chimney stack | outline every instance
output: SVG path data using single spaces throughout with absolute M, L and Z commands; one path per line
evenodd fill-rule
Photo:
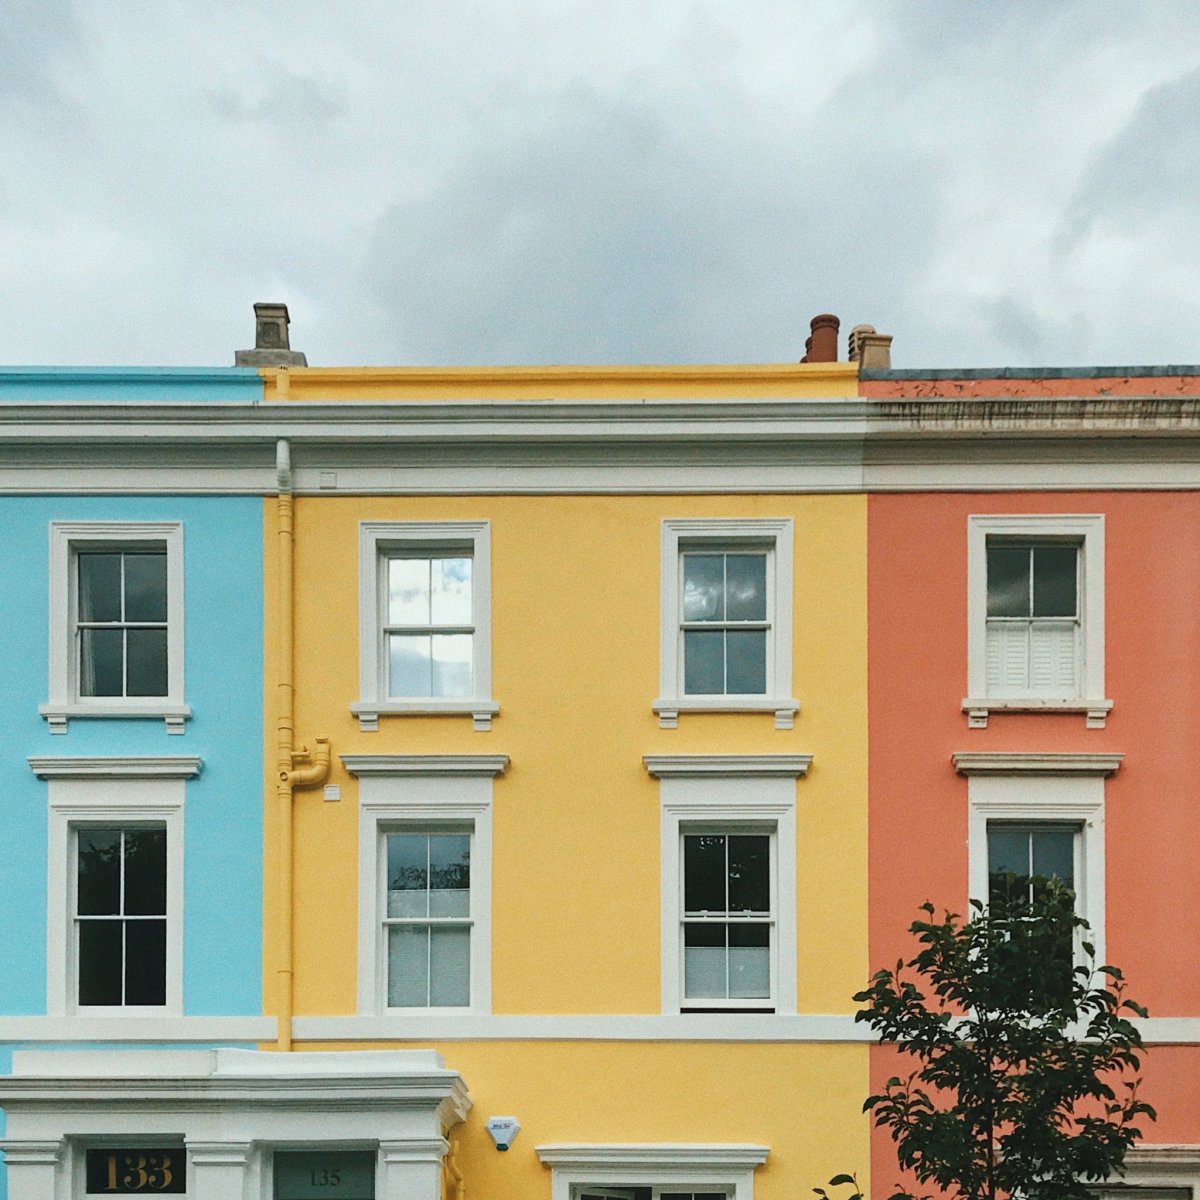
M 254 348 L 235 351 L 235 366 L 270 367 L 300 367 L 307 366 L 306 356 L 301 352 L 291 350 L 288 331 L 289 319 L 287 304 L 261 302 L 254 304 L 256 327 Z
M 837 362 L 839 318 L 832 314 L 820 314 L 811 319 L 811 335 L 805 342 L 806 354 L 801 361 L 806 363 Z
M 879 334 L 871 324 L 859 324 L 852 329 L 849 336 L 849 360 L 858 362 L 861 369 L 890 369 L 892 335 Z

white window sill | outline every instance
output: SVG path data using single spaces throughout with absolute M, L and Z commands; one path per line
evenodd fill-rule
M 713 695 L 709 696 L 688 696 L 655 699 L 652 706 L 654 712 L 658 714 L 660 728 L 677 728 L 679 714 L 684 713 L 773 713 L 775 720 L 775 728 L 784 730 L 793 728 L 793 720 L 800 707 L 797 699 L 786 697 Z
M 476 731 L 490 731 L 492 718 L 499 712 L 499 704 L 489 699 L 477 698 L 451 698 L 445 699 L 423 698 L 411 700 L 361 700 L 350 705 L 350 710 L 359 720 L 361 731 L 377 731 L 380 716 L 390 716 L 471 715 Z
M 969 728 L 986 728 L 990 713 L 1035 713 L 1046 712 L 1062 714 L 1085 714 L 1087 729 L 1105 729 L 1107 715 L 1114 705 L 1111 699 L 1013 697 L 998 698 L 967 698 L 962 701 L 962 710 L 967 713 Z
M 51 734 L 66 734 L 69 719 L 161 719 L 165 721 L 168 734 L 184 734 L 185 721 L 193 714 L 189 705 L 149 699 L 129 701 L 123 700 L 109 704 L 91 702 L 49 703 L 39 707 L 39 713 L 47 721 Z
M 179 1019 L 183 1017 L 182 1009 L 171 1005 L 98 1006 L 77 1007 L 65 1014 L 65 1018 L 74 1021 L 105 1020 L 130 1021 L 140 1022 L 150 1019 Z
M 488 1015 L 485 1011 L 477 1008 L 458 1006 L 415 1006 L 413 1007 L 387 1007 L 376 1013 L 361 1014 L 368 1020 L 373 1019 L 377 1020 L 386 1026 L 389 1022 L 408 1021 L 414 1018 L 421 1020 L 431 1020 L 446 1018 L 484 1017 Z

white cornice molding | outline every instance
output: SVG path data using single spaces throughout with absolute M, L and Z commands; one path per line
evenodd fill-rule
M 1091 775 L 1110 776 L 1116 772 L 1125 757 L 1123 753 L 1002 752 L 961 752 L 952 753 L 952 760 L 958 773 L 965 776 L 1027 774 L 1050 775 Z
M 535 1149 L 543 1165 L 576 1168 L 598 1165 L 628 1167 L 633 1173 L 668 1166 L 702 1166 L 744 1169 L 756 1167 L 765 1163 L 769 1153 L 769 1146 L 755 1144 L 727 1143 L 555 1143 L 538 1145 Z
M 87 1054 L 59 1050 L 19 1051 L 14 1054 L 11 1074 L 0 1077 L 0 1093 L 12 1124 L 14 1107 L 28 1112 L 29 1105 L 88 1105 L 158 1111 L 177 1110 L 229 1112 L 249 1105 L 298 1110 L 390 1109 L 396 1106 L 444 1109 L 456 1121 L 464 1118 L 471 1104 L 462 1076 L 429 1051 L 396 1051 L 271 1054 L 267 1051 L 224 1048 L 213 1050 L 94 1051 Z
M 268 1042 L 276 1038 L 276 1022 L 274 1017 L 248 1016 L 122 1016 L 100 1017 L 79 1015 L 61 1016 L 0 1016 L 0 1043 L 135 1043 L 139 1045 L 156 1043 Z
M 1142 1168 L 1154 1168 L 1157 1172 L 1164 1173 L 1175 1171 L 1188 1175 L 1200 1174 L 1200 1144 L 1147 1144 L 1143 1143 L 1132 1147 L 1127 1151 L 1125 1161 L 1129 1167 Z
M 356 777 L 371 776 L 497 776 L 503 774 L 510 762 L 509 756 L 504 754 L 483 755 L 467 754 L 453 755 L 432 754 L 428 755 L 343 755 L 339 757 L 347 770 Z
M 793 422 L 830 435 L 855 435 L 881 441 L 941 437 L 936 440 L 1083 438 L 1135 440 L 1158 437 L 1176 441 L 1200 437 L 1200 396 L 889 398 L 829 397 L 673 397 L 611 400 L 507 399 L 256 402 L 208 402 L 14 403 L 0 406 L 0 423 L 6 442 L 31 442 L 76 430 L 83 439 L 119 440 L 132 428 L 142 429 L 154 444 L 193 441 L 203 438 L 268 444 L 273 464 L 276 439 L 369 441 L 395 436 L 400 429 L 457 431 L 494 439 L 497 424 L 538 436 L 557 424 L 559 433 L 592 427 L 613 432 L 622 425 L 685 424 L 694 427 L 727 423 L 742 429 Z
M 582 1041 L 660 1042 L 865 1044 L 878 1041 L 872 1031 L 847 1014 L 711 1013 L 612 1015 L 405 1014 L 400 1015 L 296 1016 L 295 1033 L 298 1040 L 321 1042 L 384 1042 L 408 1039 L 426 1042 L 490 1041 Z
M 178 756 L 30 756 L 27 760 L 30 767 L 39 778 L 48 779 L 86 778 L 96 780 L 111 780 L 137 778 L 172 779 L 187 779 L 199 776 L 203 764 L 201 756 L 182 755 Z
M 655 778 L 682 778 L 715 777 L 732 778 L 753 776 L 798 778 L 806 775 L 812 762 L 812 754 L 790 755 L 713 755 L 683 754 L 679 755 L 648 755 L 643 757 L 644 767 Z
M 295 494 L 645 494 L 714 493 L 797 494 L 913 491 L 1200 490 L 1200 397 L 1126 397 L 917 399 L 801 398 L 678 398 L 606 401 L 524 400 L 229 403 L 0 403 L 0 494 L 271 494 L 277 487 L 276 448 L 279 438 L 291 442 Z

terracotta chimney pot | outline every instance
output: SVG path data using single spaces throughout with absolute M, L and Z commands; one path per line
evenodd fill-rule
M 838 335 L 840 324 L 839 318 L 835 315 L 826 313 L 815 316 L 811 321 L 812 336 L 806 344 L 807 353 L 804 362 L 838 362 Z

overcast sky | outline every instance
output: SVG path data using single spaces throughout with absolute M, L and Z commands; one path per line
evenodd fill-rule
M 156 0 L 0 0 L 0 364 L 230 364 L 235 349 L 253 344 L 253 301 L 287 301 L 294 345 L 314 364 L 784 361 L 801 357 L 811 315 L 826 310 L 893 334 L 895 367 L 1200 363 L 1200 5 L 1190 0 L 632 0 L 280 0 Z

